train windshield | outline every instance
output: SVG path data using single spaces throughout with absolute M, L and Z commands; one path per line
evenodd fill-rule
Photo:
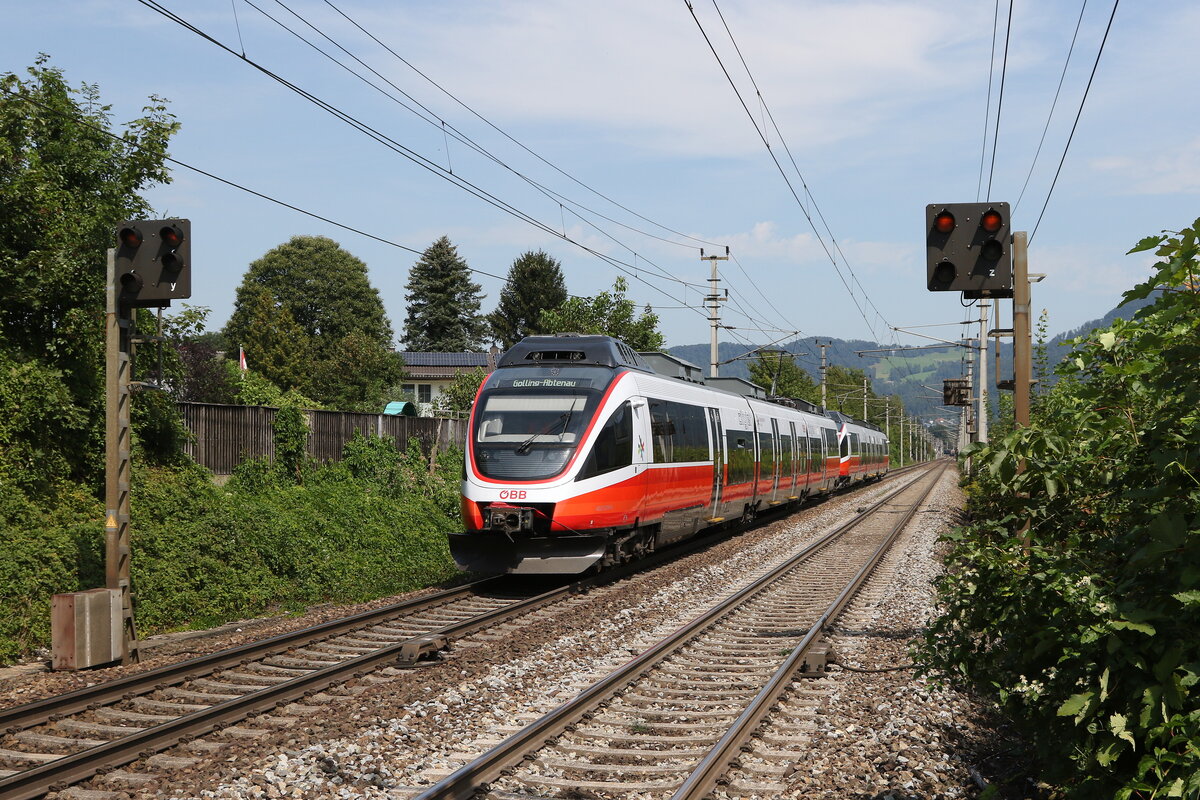
M 472 444 L 476 469 L 485 477 L 502 480 L 531 480 L 551 478 L 561 473 L 571 459 L 608 386 L 618 373 L 614 370 L 602 367 L 547 367 L 514 367 L 497 370 L 489 377 L 476 404 L 472 433 Z

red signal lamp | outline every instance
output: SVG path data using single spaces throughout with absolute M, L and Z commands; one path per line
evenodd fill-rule
M 980 219 L 980 225 L 987 233 L 996 233 L 1003 225 L 1003 219 L 1001 215 L 992 208 L 983 213 Z
M 173 249 L 178 247 L 183 243 L 184 237 L 183 233 L 177 226 L 171 225 L 163 227 L 160 232 L 160 237 L 164 244 Z
M 137 228 L 131 227 L 125 227 L 120 230 L 119 235 L 119 240 L 123 246 L 135 248 L 139 247 L 143 242 L 143 236 Z
M 934 219 L 934 228 L 938 233 L 947 234 L 953 231 L 956 226 L 956 220 L 953 214 L 946 210 L 942 210 Z

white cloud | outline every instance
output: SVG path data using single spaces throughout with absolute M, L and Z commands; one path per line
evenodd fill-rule
M 1145 150 L 1137 155 L 1109 156 L 1095 159 L 1090 163 L 1093 169 L 1111 174 L 1114 185 L 1121 187 L 1115 193 L 1129 195 L 1192 194 L 1200 193 L 1200 136 L 1181 142 L 1177 148 Z

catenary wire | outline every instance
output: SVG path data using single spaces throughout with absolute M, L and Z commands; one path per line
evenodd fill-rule
M 777 136 L 784 148 L 811 204 L 825 228 L 835 249 L 841 257 L 843 263 L 866 301 L 886 325 L 886 320 L 875 305 L 857 277 L 812 194 L 778 125 L 736 40 L 717 3 L 713 0 L 714 7 L 764 110 L 773 126 Z M 750 111 L 699 20 L 689 0 L 684 1 L 713 54 L 780 172 L 805 216 L 808 220 L 861 316 L 874 337 L 879 337 L 859 303 L 853 291 L 847 283 L 836 260 L 825 246 L 824 242 L 804 203 L 800 200 L 775 155 L 768 140 Z
M 253 60 L 238 53 L 154 0 L 136 0 L 141 4 L 177 23 L 249 65 L 315 105 L 396 153 L 500 210 L 526 222 L 550 235 L 563 240 L 600 259 L 641 283 L 678 302 L 677 298 L 643 278 L 631 269 L 632 265 L 594 249 L 558 231 L 461 177 L 450 173 L 442 167 L 347 113 L 298 86 Z M 707 317 L 707 311 L 694 307 L 695 313 Z
M 619 208 L 642 220 L 671 233 L 697 243 L 713 246 L 724 246 L 682 232 L 644 216 L 615 200 L 565 171 L 525 145 L 482 115 L 469 105 L 431 78 L 357 22 L 329 0 L 323 0 L 327 5 L 343 17 L 361 32 L 370 38 L 452 100 L 497 132 L 537 159 L 573 182 Z
M 998 143 L 998 137 L 1002 108 L 1007 67 L 1007 58 L 1011 35 L 1011 27 L 1013 7 L 1013 0 L 1010 0 L 1006 28 L 1006 32 L 999 93 L 995 123 L 995 128 L 992 139 L 992 155 L 987 192 L 984 198 L 990 202 L 992 182 L 994 175 L 995 162 Z
M 1064 65 L 1039 143 L 1030 167 L 1017 200 L 1012 209 L 1012 214 L 1015 216 L 1035 168 L 1055 111 L 1077 38 L 1088 0 L 1083 0 L 1080 13 L 1073 34 L 1071 42 Z
M 1095 59 L 1088 82 L 1078 108 L 1073 125 L 1053 180 L 1036 223 L 1029 237 L 1029 242 L 1032 243 L 1038 229 L 1056 185 L 1068 152 L 1094 78 L 1119 4 L 1119 0 L 1114 0 L 1113 8 Z
M 274 0 L 277 4 L 376 76 L 421 109 L 424 114 L 395 97 L 257 5 L 251 0 L 243 0 L 253 9 L 358 79 L 429 124 L 440 129 L 444 136 L 452 136 L 455 140 L 514 175 L 560 205 L 564 203 L 584 210 L 636 233 L 670 244 L 692 247 L 630 226 L 566 197 L 524 174 L 511 166 L 450 124 L 322 31 L 315 25 L 279 0 Z M 679 283 L 686 282 L 653 265 L 659 269 L 659 277 Z M 637 256 L 637 251 L 603 231 L 597 226 L 592 226 Z M 587 223 L 581 214 L 571 212 Z M 448 167 L 446 173 L 453 175 L 453 170 Z M 647 262 L 653 264 L 646 256 L 641 256 Z
M 986 102 L 985 107 L 985 119 L 983 129 L 983 138 L 977 187 L 976 202 L 980 199 L 982 188 L 982 178 L 987 151 L 988 132 L 990 120 L 991 94 L 993 82 L 995 45 L 998 27 L 999 0 L 995 0 L 991 51 L 989 59 L 989 67 Z
M 429 116 L 424 116 L 411 107 L 391 96 L 384 90 L 298 33 L 252 2 L 247 0 L 247 4 L 290 33 L 338 65 L 428 123 L 441 127 L 445 134 L 447 123 L 425 106 L 367 65 L 360 59 L 307 20 L 279 0 L 276 3 L 370 71 L 426 112 Z M 455 138 L 466 146 L 505 168 L 552 198 L 586 210 L 623 227 L 634 231 L 669 243 L 678 244 L 622 223 L 579 204 L 528 178 L 499 159 L 456 129 L 451 125 Z M 614 237 L 573 209 L 569 209 L 575 217 L 633 254 L 634 258 L 634 273 L 625 272 L 641 282 L 649 284 L 638 275 L 636 265 L 639 254 L 635 250 Z M 697 284 L 692 284 L 671 275 L 652 261 L 643 255 L 641 259 L 657 269 L 657 277 L 695 288 L 704 288 Z M 758 325 L 762 324 L 756 316 L 742 309 L 742 316 Z M 793 324 L 785 320 L 785 324 L 792 327 L 778 329 L 770 328 L 746 328 L 757 330 L 792 330 Z M 692 306 L 684 305 L 700 314 L 705 312 Z
M 851 289 L 837 263 L 804 205 L 786 172 L 783 168 L 758 124 L 723 62 L 719 54 L 700 21 L 690 0 L 683 0 L 702 35 L 717 61 L 719 66 L 733 89 L 738 100 L 767 149 L 770 157 L 783 178 L 790 192 L 811 226 L 822 248 L 833 265 L 836 273 L 849 294 L 856 308 L 874 335 L 873 329 L 854 293 Z

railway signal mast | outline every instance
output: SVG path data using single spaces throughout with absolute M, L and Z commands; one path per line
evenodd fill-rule
M 75 669 L 118 660 L 130 664 L 140 658 L 133 613 L 130 577 L 131 402 L 133 389 L 156 388 L 133 380 L 133 365 L 136 343 L 147 340 L 135 338 L 135 308 L 167 308 L 171 300 L 191 297 L 190 221 L 185 219 L 127 220 L 115 227 L 117 247 L 107 250 L 106 311 L 106 463 L 105 519 L 106 589 L 55 596 L 52 619 L 53 664 L 56 669 Z M 148 340 L 161 342 L 161 316 L 158 335 Z M 102 629 L 109 635 L 91 636 Z
M 1024 231 L 1011 232 L 1009 204 L 1000 202 L 931 204 L 926 207 L 927 259 L 927 287 L 929 291 L 960 291 L 966 299 L 1013 299 L 1014 374 L 1015 416 L 1018 425 L 1028 426 L 1032 377 L 1030 310 L 1030 279 L 1027 255 L 1027 235 Z M 998 386 L 1006 388 L 997 375 Z

